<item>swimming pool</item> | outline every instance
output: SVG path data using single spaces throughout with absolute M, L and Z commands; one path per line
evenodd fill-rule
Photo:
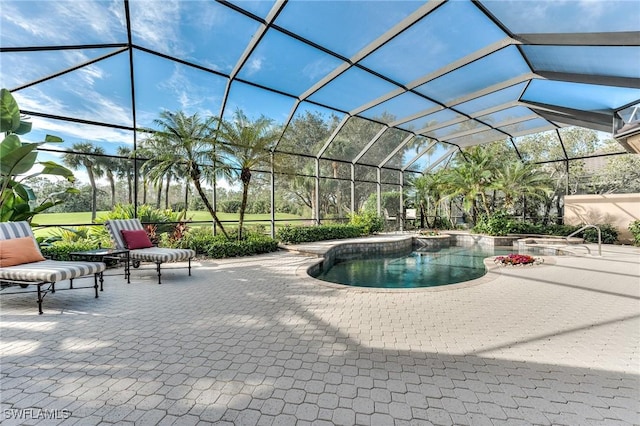
M 487 257 L 508 254 L 514 250 L 506 247 L 492 248 L 473 246 L 471 247 L 453 247 L 438 249 L 419 249 L 414 251 L 396 254 L 341 261 L 337 259 L 335 263 L 325 271 L 323 267 L 313 277 L 325 281 L 359 287 L 390 288 L 414 288 L 439 286 L 467 281 L 481 277 L 487 273 L 483 261 Z

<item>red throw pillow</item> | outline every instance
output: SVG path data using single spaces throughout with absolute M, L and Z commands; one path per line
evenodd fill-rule
M 145 230 L 120 230 L 125 243 L 126 247 L 131 250 L 145 248 L 154 247 L 148 236 Z
M 46 260 L 41 254 L 32 237 L 23 237 L 21 238 L 15 238 L 4 240 L 0 240 L 0 267 L 6 267 Z

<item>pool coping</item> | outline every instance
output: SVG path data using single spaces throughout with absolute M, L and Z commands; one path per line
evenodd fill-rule
M 427 292 L 457 290 L 472 287 L 493 281 L 500 277 L 503 271 L 522 270 L 529 268 L 536 268 L 555 265 L 557 260 L 550 256 L 535 256 L 543 261 L 537 264 L 524 266 L 505 266 L 494 263 L 495 256 L 487 257 L 483 261 L 487 272 L 482 277 L 458 283 L 448 284 L 433 287 L 391 288 L 361 287 L 329 282 L 315 278 L 309 274 L 309 270 L 326 261 L 326 256 L 338 247 L 355 246 L 365 244 L 381 244 L 385 245 L 392 244 L 408 239 L 415 239 L 416 235 L 396 235 L 389 238 L 380 237 L 340 240 L 322 241 L 320 246 L 311 251 L 307 249 L 296 250 L 295 247 L 287 246 L 287 250 L 301 254 L 317 256 L 304 264 L 297 267 L 295 272 L 298 277 L 311 280 L 316 284 L 338 290 L 361 292 L 390 293 L 401 292 Z

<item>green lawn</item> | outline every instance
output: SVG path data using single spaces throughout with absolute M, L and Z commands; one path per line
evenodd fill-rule
M 44 213 L 35 216 L 32 222 L 35 225 L 68 225 L 91 224 L 91 212 L 74 212 L 72 213 Z M 249 226 L 260 223 L 269 229 L 270 214 L 247 214 L 245 217 L 245 225 Z M 239 215 L 232 213 L 218 213 L 218 217 L 223 223 L 225 229 L 230 230 L 236 228 Z M 207 211 L 189 211 L 187 217 L 194 221 L 213 221 Z M 282 213 L 276 213 L 276 220 L 291 220 L 293 225 L 306 223 L 295 219 L 301 219 L 297 215 Z M 57 227 L 46 227 L 48 228 L 36 229 L 33 233 L 38 237 L 47 237 L 53 233 Z M 106 214 L 106 211 L 98 211 L 97 217 Z M 277 222 L 276 229 L 283 225 L 287 222 Z
M 45 213 L 34 216 L 33 224 L 44 225 L 62 225 L 87 224 L 91 223 L 91 212 L 74 212 L 72 213 Z M 187 217 L 194 221 L 212 221 L 211 217 L 207 211 L 189 211 Z M 270 221 L 270 214 L 245 214 L 245 223 L 255 223 L 255 221 Z M 218 217 L 222 222 L 229 221 L 237 222 L 240 216 L 235 213 L 218 213 Z M 301 217 L 296 215 L 283 213 L 276 213 L 276 220 L 292 220 L 301 219 Z M 107 213 L 106 211 L 101 211 L 97 212 L 97 218 Z
M 58 225 L 81 224 L 87 224 L 91 223 L 91 212 L 74 212 L 70 213 L 45 213 L 36 215 L 31 223 L 39 225 Z M 98 211 L 96 216 L 99 216 L 108 213 L 105 211 Z

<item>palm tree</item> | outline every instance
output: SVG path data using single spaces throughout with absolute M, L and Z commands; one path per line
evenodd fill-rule
M 203 119 L 197 113 L 189 117 L 182 111 L 175 112 L 163 111 L 159 119 L 153 120 L 160 130 L 151 137 L 152 141 L 145 142 L 139 150 L 141 155 L 152 159 L 147 170 L 161 176 L 163 170 L 171 170 L 175 167 L 181 169 L 184 173 L 193 183 L 206 208 L 223 234 L 229 238 L 202 186 L 202 181 L 212 181 L 215 173 L 219 173 L 224 169 L 220 167 L 222 163 L 218 157 L 214 135 L 216 119 L 212 117 Z M 151 146 L 162 146 L 159 152 L 147 147 Z
M 495 178 L 491 185 L 491 188 L 500 191 L 504 194 L 504 207 L 508 210 L 513 208 L 516 199 L 520 196 L 524 197 L 528 196 L 543 199 L 545 194 L 551 193 L 552 189 L 551 181 L 548 175 L 532 164 L 526 164 L 519 161 L 505 163 L 502 167 L 497 169 Z
M 463 208 L 472 215 L 475 224 L 478 212 L 478 202 L 479 200 L 484 214 L 490 214 L 490 208 L 486 192 L 490 187 L 494 174 L 494 169 L 491 157 L 479 149 L 467 156 L 467 160 L 461 161 L 453 167 L 448 169 L 443 173 L 444 185 L 444 195 L 451 198 L 459 196 L 463 197 Z
M 97 161 L 100 169 L 104 171 L 110 186 L 111 206 L 115 206 L 116 202 L 115 173 L 117 169 L 117 162 L 113 158 L 109 157 L 97 157 Z
M 162 196 L 163 182 L 167 169 L 174 167 L 175 163 L 169 162 L 161 162 L 156 160 L 157 157 L 162 157 L 171 153 L 172 149 L 169 142 L 164 138 L 158 135 L 155 135 L 141 141 L 141 146 L 138 151 L 138 153 L 148 158 L 140 167 L 140 171 L 148 182 L 153 184 L 157 191 L 156 202 L 156 209 L 160 209 Z
M 145 162 L 141 168 L 142 173 L 155 185 L 158 190 L 157 204 L 156 208 L 160 209 L 161 201 L 161 192 L 164 187 L 165 209 L 169 209 L 169 196 L 171 184 L 174 180 L 185 180 L 185 193 L 188 192 L 188 177 L 185 170 L 180 163 L 164 162 L 160 163 L 154 159 L 159 156 L 164 157 L 172 155 L 173 151 L 173 146 L 167 139 L 157 135 L 154 137 L 149 138 L 142 142 L 142 151 L 152 159 Z
M 103 176 L 102 164 L 100 155 L 104 155 L 104 151 L 101 147 L 95 146 L 89 142 L 74 143 L 71 148 L 74 153 L 65 153 L 63 156 L 63 162 L 72 169 L 77 170 L 82 166 L 86 169 L 92 191 L 92 212 L 91 221 L 94 222 L 96 218 L 97 204 L 97 188 L 95 178 L 99 178 Z
M 134 170 L 132 160 L 126 160 L 122 159 L 119 161 L 117 161 L 115 169 L 116 171 L 116 175 L 119 179 L 123 179 L 127 182 L 128 196 L 128 204 L 133 204 L 133 188 Z M 116 151 L 118 156 L 125 157 L 131 157 L 131 148 L 123 146 L 119 146 Z
M 412 186 L 420 212 L 421 220 L 420 228 L 423 228 L 426 217 L 426 225 L 430 228 L 434 227 L 438 216 L 438 207 L 445 197 L 442 195 L 445 188 L 445 180 L 441 171 L 431 174 L 426 174 L 415 179 Z M 429 205 L 433 206 L 434 216 L 434 222 L 430 224 L 428 219 L 429 215 Z
M 271 157 L 269 149 L 278 139 L 280 134 L 274 126 L 271 120 L 263 116 L 254 121 L 249 120 L 241 110 L 236 110 L 231 122 L 222 122 L 220 128 L 218 136 L 219 140 L 225 144 L 220 147 L 226 155 L 228 165 L 232 172 L 239 176 L 243 189 L 240 211 L 238 239 L 242 238 L 244 218 L 247 205 L 248 191 L 252 176 L 251 170 L 262 165 L 269 164 Z

